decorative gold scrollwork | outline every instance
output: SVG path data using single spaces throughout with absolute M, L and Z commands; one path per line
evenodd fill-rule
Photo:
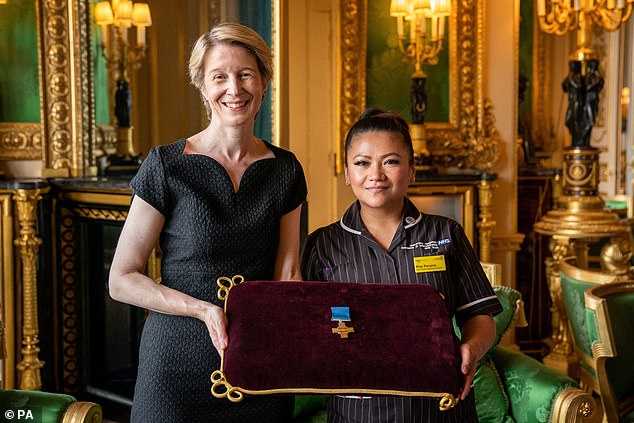
M 243 393 L 237 388 L 228 383 L 225 376 L 223 372 L 219 370 L 215 370 L 211 376 L 211 380 L 213 383 L 211 390 L 212 395 L 217 398 L 226 398 L 230 401 L 235 403 L 240 402 L 243 398 Z
M 446 394 L 442 396 L 439 402 L 439 409 L 442 411 L 446 411 L 454 407 L 458 403 L 459 399 L 459 398 L 452 395 L 453 394 L 446 393 Z
M 221 301 L 225 301 L 231 289 L 238 284 L 244 281 L 244 277 L 241 275 L 236 275 L 231 278 L 224 276 L 218 278 L 216 282 L 219 287 L 217 296 Z

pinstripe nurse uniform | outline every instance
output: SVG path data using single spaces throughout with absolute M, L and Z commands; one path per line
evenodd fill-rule
M 388 249 L 383 249 L 366 230 L 361 219 L 359 201 L 355 202 L 345 213 L 341 220 L 315 231 L 308 237 L 302 253 L 302 273 L 305 280 L 393 284 L 430 284 L 444 295 L 450 313 L 460 326 L 474 316 L 499 313 L 502 308 L 462 227 L 455 221 L 446 217 L 421 213 L 409 199 L 405 198 L 402 220 Z M 430 422 L 477 422 L 473 389 L 467 398 L 448 411 L 439 411 L 437 400 L 417 397 L 398 397 L 382 396 L 376 397 L 332 396 L 328 402 L 328 421 L 332 423 L 347 422 L 400 422 L 407 423 Z M 428 258 L 444 256 L 444 269 L 432 267 L 431 272 L 422 265 Z M 407 304 L 403 304 L 403 318 L 407 319 Z

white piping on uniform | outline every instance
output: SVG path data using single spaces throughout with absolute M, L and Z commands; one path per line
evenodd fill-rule
M 419 212 L 419 214 L 416 220 L 412 223 L 404 226 L 404 229 L 408 229 L 413 226 L 420 222 L 420 221 L 422 218 L 422 213 Z
M 363 233 L 361 232 L 348 227 L 343 223 L 343 219 L 341 219 L 340 222 L 341 227 L 345 230 L 352 233 L 357 235 L 361 235 Z
M 475 301 L 461 306 L 456 309 L 456 311 L 460 311 L 465 309 L 482 302 L 487 301 L 491 299 L 498 298 L 495 295 L 491 296 L 485 297 Z

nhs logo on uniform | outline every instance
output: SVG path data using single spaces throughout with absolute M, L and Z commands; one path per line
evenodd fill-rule
M 450 244 L 451 240 L 447 238 L 439 240 L 424 242 L 417 242 L 412 244 L 408 246 L 402 246 L 401 249 L 408 249 L 421 248 L 425 250 L 429 250 L 436 249 L 443 245 Z

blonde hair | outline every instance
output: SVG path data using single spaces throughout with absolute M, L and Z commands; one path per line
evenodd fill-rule
M 191 83 L 199 90 L 209 118 L 211 118 L 211 110 L 209 105 L 202 94 L 204 87 L 204 60 L 207 53 L 215 46 L 221 44 L 237 45 L 243 47 L 256 59 L 257 65 L 265 87 L 272 78 L 272 55 L 269 47 L 259 34 L 249 27 L 235 23 L 222 23 L 217 25 L 208 32 L 201 35 L 196 42 L 193 47 L 188 66 Z

